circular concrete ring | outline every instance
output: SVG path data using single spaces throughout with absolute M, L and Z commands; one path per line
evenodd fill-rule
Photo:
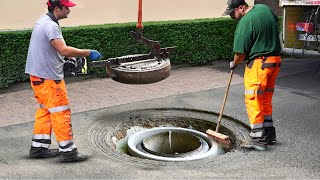
M 130 84 L 145 84 L 154 83 L 162 80 L 170 76 L 171 66 L 169 58 L 159 59 L 155 58 L 153 59 L 147 59 L 142 61 L 138 63 L 137 62 L 133 62 L 123 63 L 116 67 L 113 67 L 111 73 L 111 78 L 116 81 L 123 83 Z
M 154 128 L 141 131 L 132 135 L 128 138 L 128 150 L 130 155 L 137 157 L 156 160 L 165 161 L 187 161 L 201 159 L 216 156 L 222 153 L 219 151 L 218 144 L 210 139 L 207 135 L 201 132 L 195 130 L 183 128 L 171 127 L 157 127 L 159 128 Z M 169 132 L 169 131 L 176 132 L 184 133 L 188 133 L 198 137 L 199 138 L 204 141 L 205 141 L 204 146 L 202 146 L 201 150 L 196 150 L 199 152 L 189 154 L 189 156 L 182 157 L 176 156 L 178 157 L 166 157 L 153 154 L 143 150 L 142 145 L 143 140 L 149 137 L 160 133 Z

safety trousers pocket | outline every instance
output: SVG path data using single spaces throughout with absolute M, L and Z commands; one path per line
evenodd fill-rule
M 54 107 L 60 106 L 67 105 L 69 104 L 68 96 L 67 98 L 67 93 L 65 85 L 66 84 L 62 81 L 60 81 L 57 85 L 57 82 L 56 81 L 52 81 L 52 96 L 53 94 L 52 101 L 50 102 L 54 103 L 51 105 Z
M 32 81 L 32 84 L 35 86 L 39 85 L 45 82 L 43 81 Z
M 35 76 L 30 76 L 30 80 L 32 83 L 32 85 L 36 86 L 41 84 L 44 83 L 45 79 L 43 78 L 33 77 Z

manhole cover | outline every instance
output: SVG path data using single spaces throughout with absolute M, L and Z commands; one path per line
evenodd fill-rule
M 134 54 L 132 55 L 128 55 L 114 58 L 110 58 L 106 60 L 92 61 L 90 64 L 91 67 L 105 67 L 108 75 L 114 80 L 122 83 L 131 84 L 145 84 L 157 82 L 162 80 L 170 76 L 171 67 L 170 60 L 167 55 L 165 56 L 155 56 L 151 54 Z
M 148 54 L 142 54 L 128 55 L 114 58 L 110 58 L 106 60 L 94 61 L 90 63 L 91 67 L 106 67 L 107 73 L 114 80 L 122 83 L 133 84 L 145 84 L 157 82 L 169 77 L 171 68 L 169 57 L 169 52 L 176 49 L 176 46 L 162 48 L 159 41 L 150 40 L 142 36 L 142 32 L 138 31 L 136 32 L 132 31 L 131 33 L 135 40 L 140 43 L 147 45 L 151 48 L 151 52 Z
M 153 59 L 148 59 L 137 61 L 120 63 L 120 65 L 115 67 L 112 67 L 111 78 L 116 81 L 129 84 L 145 84 L 157 82 L 169 77 L 171 69 L 171 66 L 169 58 L 157 59 L 159 58 L 151 58 Z M 129 55 L 127 56 L 119 57 L 119 59 L 127 59 L 135 55 Z

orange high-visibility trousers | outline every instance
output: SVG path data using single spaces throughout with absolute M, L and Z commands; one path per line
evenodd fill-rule
M 33 135 L 34 133 L 33 146 L 35 143 L 35 147 L 46 147 L 46 143 L 42 143 L 38 140 L 50 140 L 51 133 L 53 129 L 58 142 L 67 142 L 73 139 L 73 136 L 71 122 L 71 112 L 69 106 L 69 102 L 66 88 L 64 80 L 46 80 L 34 76 L 30 76 L 31 83 L 34 93 L 36 99 L 41 106 L 36 110 L 34 128 Z
M 280 70 L 281 58 L 280 56 L 271 56 L 267 57 L 257 58 L 246 66 L 244 78 L 245 92 L 245 103 L 248 116 L 251 126 L 252 131 L 249 136 L 256 137 L 261 137 L 263 134 L 263 128 L 273 126 L 272 121 L 272 98 L 274 91 L 275 81 L 278 74 Z M 258 130 L 261 129 L 261 131 Z

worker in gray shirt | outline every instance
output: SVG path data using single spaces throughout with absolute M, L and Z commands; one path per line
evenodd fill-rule
M 64 73 L 63 69 L 65 56 L 69 58 L 86 56 L 93 60 L 97 60 L 103 57 L 97 50 L 81 49 L 67 46 L 62 35 L 58 20 L 67 18 L 71 8 L 77 4 L 69 0 L 48 0 L 48 13 L 40 18 L 35 24 L 32 33 L 29 46 L 25 72 L 30 75 L 30 79 L 34 94 L 39 106 L 36 112 L 31 148 L 29 154 L 31 158 L 44 158 L 59 157 L 61 162 L 70 162 L 83 161 L 87 159 L 86 155 L 79 154 L 74 143 L 71 122 L 71 114 L 67 92 L 64 80 Z M 51 142 L 51 135 L 53 129 L 56 139 L 59 145 L 59 149 L 49 149 Z

